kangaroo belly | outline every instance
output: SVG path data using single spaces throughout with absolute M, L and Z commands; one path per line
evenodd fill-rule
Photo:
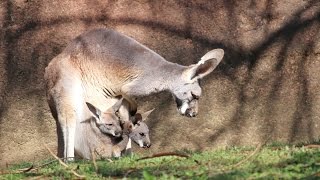
M 86 121 L 77 124 L 77 129 L 75 139 L 75 152 L 81 157 L 85 159 L 92 159 L 94 155 L 96 159 L 97 158 L 106 157 L 111 157 L 112 153 L 112 142 L 111 137 L 100 132 L 100 131 L 96 126 L 95 128 L 95 123 L 92 123 L 92 121 Z

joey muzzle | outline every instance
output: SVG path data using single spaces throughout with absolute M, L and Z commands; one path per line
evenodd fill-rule
M 143 148 L 150 148 L 151 147 L 151 143 L 144 143 L 143 146 Z
M 101 124 L 99 125 L 98 126 L 99 129 L 102 133 L 111 135 L 117 137 L 118 137 L 122 136 L 122 132 L 123 133 L 121 129 L 120 128 L 117 130 L 112 129 L 113 127 L 110 128 L 110 127 L 107 126 L 109 125 Z

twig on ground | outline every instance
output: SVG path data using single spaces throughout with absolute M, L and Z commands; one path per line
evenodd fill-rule
M 258 144 L 254 151 L 248 156 L 242 160 L 237 163 L 230 166 L 226 168 L 222 168 L 217 170 L 216 172 L 208 174 L 209 177 L 215 175 L 223 173 L 228 173 L 232 172 L 234 168 L 238 167 L 248 161 L 259 152 L 266 143 L 270 140 L 271 136 L 272 135 L 268 136 L 266 140 L 263 142 Z
M 43 167 L 53 163 L 54 162 L 58 161 L 56 159 L 51 161 L 50 161 L 46 163 L 40 165 L 33 168 L 32 171 L 35 170 L 39 169 Z
M 264 144 L 260 143 L 252 153 L 248 156 L 237 163 L 231 166 L 233 168 L 237 167 L 241 165 L 246 162 L 260 151 Z
M 25 179 L 28 180 L 33 180 L 46 179 L 50 179 L 44 175 L 39 175 L 41 176 L 32 177 Z
M 114 162 L 114 161 L 108 158 L 106 159 L 104 159 L 112 163 Z
M 229 173 L 233 171 L 233 169 L 245 163 L 246 162 L 256 154 L 258 153 L 263 146 L 264 143 L 260 143 L 252 153 L 248 156 L 237 163 L 225 168 L 217 169 L 218 170 L 207 175 L 210 176 L 208 177 L 223 173 Z
M 223 172 L 229 172 L 233 170 L 231 169 L 233 169 L 240 166 L 241 165 L 247 162 L 248 161 L 259 152 L 260 152 L 260 151 L 265 144 L 270 140 L 271 136 L 272 135 L 269 135 L 264 142 L 259 143 L 253 152 L 248 156 L 237 163 L 232 165 L 229 167 L 222 169 L 219 170 Z
M 68 168 L 70 167 L 66 164 L 58 157 L 48 148 L 46 144 L 44 144 L 45 147 L 54 158 L 58 160 L 59 163 L 67 169 L 71 170 L 69 171 L 71 172 L 77 177 L 81 179 L 84 179 L 85 177 L 86 176 L 80 175 L 76 172 L 70 168 Z
M 316 144 L 308 144 L 310 145 L 306 145 L 303 147 L 310 148 L 320 148 L 320 145 Z
M 33 165 L 29 168 L 23 171 L 24 173 L 37 170 L 43 167 L 53 163 L 54 162 L 58 161 L 56 159 L 51 161 L 50 161 L 46 163 L 36 166 L 33 166 Z
M 53 160 L 49 162 L 42 164 L 38 166 L 34 166 L 34 164 L 33 164 L 29 167 L 28 168 L 24 168 L 13 171 L 4 171 L 0 172 L 0 175 L 9 174 L 14 174 L 25 173 L 33 171 L 40 169 L 40 168 L 48 165 L 58 160 L 55 160 L 57 159 Z
M 148 156 L 137 159 L 137 161 L 148 159 L 160 157 L 169 156 L 174 156 L 186 158 L 189 158 L 189 156 L 184 154 L 177 153 L 171 152 L 167 152 L 163 153 L 153 154 L 152 156 Z
M 17 171 L 22 171 L 20 172 L 24 173 L 28 172 L 34 168 L 34 167 L 33 163 L 29 168 L 20 169 Z
M 14 171 L 2 171 L 1 170 L 0 175 L 11 174 L 17 174 L 29 172 L 32 168 L 33 170 L 34 165 L 32 164 L 30 167 L 26 168 L 19 169 Z
M 132 168 L 128 170 L 124 175 L 124 177 L 126 177 L 131 173 L 140 169 Z

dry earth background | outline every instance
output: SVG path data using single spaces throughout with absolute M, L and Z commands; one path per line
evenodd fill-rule
M 52 58 L 59 54 L 70 40 L 86 30 L 98 27 L 106 27 L 115 29 L 136 39 L 149 47 L 170 61 L 186 65 L 197 62 L 202 55 L 214 48 L 225 48 L 225 58 L 215 71 L 203 81 L 203 95 L 200 101 L 200 114 L 194 120 L 179 116 L 170 93 L 163 93 L 140 99 L 141 110 L 156 109 L 148 123 L 151 128 L 153 147 L 145 152 L 158 152 L 182 149 L 205 150 L 211 148 L 235 145 L 255 145 L 270 135 L 274 141 L 295 143 L 316 140 L 320 137 L 320 14 L 320 2 L 316 0 L 243 0 L 239 1 L 233 0 L 167 0 L 163 1 L 141 0 L 99 0 L 0 0 L 0 158 L 0 164 L 11 163 L 23 160 L 32 160 L 42 158 L 48 154 L 42 144 L 47 143 L 54 150 L 56 145 L 55 123 L 49 111 L 45 98 L 43 76 L 45 67 Z

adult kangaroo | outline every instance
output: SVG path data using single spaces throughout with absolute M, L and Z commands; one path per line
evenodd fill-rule
M 135 112 L 134 97 L 144 96 L 161 91 L 170 91 L 176 102 L 179 113 L 188 117 L 193 117 L 197 115 L 198 111 L 198 100 L 201 94 L 201 89 L 198 80 L 212 72 L 222 59 L 225 52 L 221 49 L 215 49 L 204 55 L 198 63 L 189 66 L 185 66 L 169 62 L 159 55 L 145 46 L 133 39 L 116 31 L 107 29 L 95 29 L 80 35 L 71 41 L 61 54 L 57 56 L 50 62 L 45 71 L 45 76 L 48 102 L 52 113 L 57 122 L 57 131 L 64 135 L 57 138 L 64 143 L 63 151 L 57 154 L 65 158 L 74 156 L 74 150 L 73 150 L 76 127 L 77 122 L 87 119 L 88 114 L 83 112 L 86 107 L 85 102 L 88 102 L 103 110 L 107 109 L 106 104 L 106 99 L 121 95 L 127 99 L 131 105 L 120 108 L 120 114 L 123 120 L 129 120 L 129 112 Z

